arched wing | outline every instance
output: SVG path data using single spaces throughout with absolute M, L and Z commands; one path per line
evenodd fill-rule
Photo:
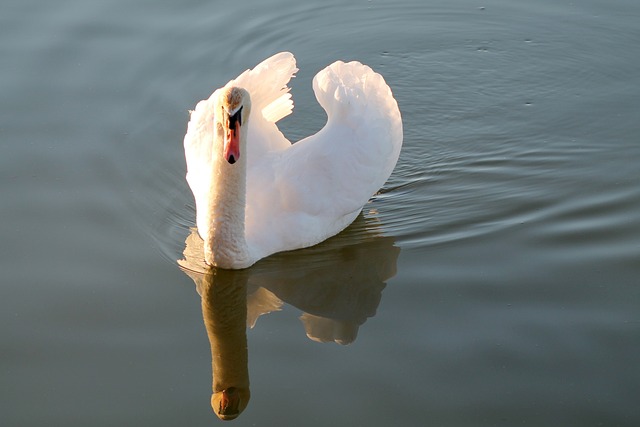
M 383 78 L 368 67 L 357 62 L 337 62 L 322 70 L 314 79 L 313 86 L 316 97 L 328 116 L 327 124 L 318 133 L 298 142 L 282 152 L 272 154 L 267 161 L 254 171 L 254 176 L 249 185 L 247 196 L 253 198 L 250 209 L 247 213 L 247 238 L 255 236 L 256 246 L 262 246 L 272 252 L 315 244 L 340 231 L 352 221 L 372 195 L 385 183 L 395 166 L 402 146 L 402 123 L 397 103 Z M 274 187 L 275 191 L 263 191 L 266 185 Z M 262 230 L 265 222 L 270 223 L 268 232 Z

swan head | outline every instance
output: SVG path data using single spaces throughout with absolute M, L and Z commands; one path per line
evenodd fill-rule
M 217 100 L 217 105 L 216 116 L 220 118 L 217 123 L 217 130 L 223 141 L 223 157 L 229 164 L 233 164 L 237 162 L 245 148 L 246 135 L 246 131 L 251 108 L 251 102 L 249 94 L 245 89 L 234 86 L 229 86 L 223 88 Z
M 248 388 L 243 388 L 229 387 L 227 389 L 213 393 L 211 400 L 211 405 L 213 410 L 220 419 L 225 420 L 232 420 L 238 417 L 246 407 L 250 398 L 250 393 Z

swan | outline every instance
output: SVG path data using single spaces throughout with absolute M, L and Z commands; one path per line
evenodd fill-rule
M 190 115 L 184 142 L 187 171 L 186 179 L 195 198 L 197 230 L 204 242 L 204 258 L 207 265 L 225 269 L 242 269 L 273 253 L 312 246 L 340 232 L 354 220 L 367 202 L 387 180 L 397 163 L 403 140 L 402 121 L 397 103 L 383 77 L 362 63 L 337 61 L 320 71 L 313 79 L 313 90 L 318 101 L 327 114 L 327 123 L 320 131 L 293 144 L 278 129 L 276 122 L 292 113 L 293 104 L 288 83 L 298 70 L 293 53 L 281 52 L 270 57 L 213 92 L 208 99 L 200 101 Z

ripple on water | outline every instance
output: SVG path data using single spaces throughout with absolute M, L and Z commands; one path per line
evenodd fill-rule
M 548 147 L 521 149 L 519 141 L 493 141 L 493 145 L 486 143 L 479 149 L 458 152 L 453 144 L 448 151 L 444 150 L 425 164 L 421 155 L 404 156 L 386 190 L 375 196 L 386 231 L 398 238 L 399 244 L 409 247 L 429 246 L 511 232 L 525 232 L 527 241 L 556 250 L 561 250 L 553 241 L 560 240 L 576 249 L 582 240 L 591 240 L 594 247 L 605 248 L 607 243 L 597 238 L 596 234 L 604 236 L 616 229 L 623 233 L 635 219 L 628 216 L 631 201 L 636 200 L 637 190 L 631 186 L 621 186 L 614 192 L 575 193 L 575 187 L 594 173 L 588 166 L 587 159 L 604 151 L 593 147 L 580 147 L 574 142 Z M 571 226 L 578 229 L 574 240 L 568 238 Z
M 253 5 L 237 29 L 233 48 L 212 35 L 231 31 L 230 12 L 221 11 L 216 16 L 204 14 L 198 22 L 204 35 L 186 46 L 193 64 L 190 79 L 206 80 L 188 90 L 211 90 L 275 51 L 289 49 L 298 57 L 299 77 L 293 81 L 294 115 L 284 121 L 283 129 L 294 141 L 317 130 L 325 115 L 316 107 L 310 87 L 313 75 L 331 60 L 352 58 L 355 46 L 368 38 L 375 27 L 381 43 L 362 43 L 357 57 L 383 73 L 400 105 L 405 128 L 405 142 L 398 166 L 387 184 L 370 204 L 385 233 L 397 237 L 400 245 L 415 247 L 448 243 L 529 228 L 533 236 L 545 221 L 562 220 L 552 212 L 569 199 L 575 185 L 588 175 L 577 165 L 603 147 L 566 140 L 583 125 L 579 115 L 559 113 L 552 105 L 572 103 L 565 93 L 581 94 L 587 83 L 602 77 L 583 65 L 588 57 L 588 36 L 584 44 L 575 47 L 570 58 L 559 54 L 568 50 L 558 36 L 544 31 L 544 19 L 528 22 L 525 15 L 514 13 L 510 21 L 492 13 L 492 8 L 463 10 L 448 6 L 427 8 L 417 3 L 389 13 L 392 4 L 351 5 L 338 7 L 338 3 L 321 5 L 301 3 L 279 10 L 278 4 Z M 134 191 L 141 221 L 167 260 L 176 260 L 195 215 L 191 195 L 186 184 L 181 141 L 187 118 L 175 105 L 166 109 L 175 115 L 169 124 L 151 120 L 129 139 L 140 141 L 140 153 L 150 150 L 154 141 L 174 141 L 159 151 L 155 165 L 150 165 Z M 541 245 L 551 245 L 560 229 L 549 227 L 536 242 Z M 209 93 L 198 93 L 193 100 L 181 100 L 184 111 Z M 415 15 L 420 13 L 432 24 L 426 31 Z M 416 32 L 420 38 L 396 37 L 399 32 Z M 367 19 L 351 26 L 359 12 L 369 14 Z M 156 95 L 142 101 L 145 108 L 159 101 Z M 514 38 L 514 27 L 525 24 L 521 38 Z M 475 21 L 473 33 L 459 23 Z M 144 67 L 137 73 L 139 80 L 151 73 Z M 621 36 L 611 33 L 607 43 L 612 44 Z M 558 50 L 558 55 L 550 60 L 549 48 Z M 578 23 L 571 21 L 565 30 L 571 31 Z M 163 101 L 176 103 L 175 93 Z M 621 67 L 618 72 L 623 78 L 629 71 Z M 317 27 L 318 16 L 322 16 L 323 27 Z M 567 207 L 568 211 L 578 214 L 580 209 Z M 486 46 L 486 52 L 478 53 L 478 46 Z M 147 65 L 157 69 L 157 61 Z M 586 195 L 581 203 L 591 203 Z M 304 32 L 290 30 L 304 27 Z

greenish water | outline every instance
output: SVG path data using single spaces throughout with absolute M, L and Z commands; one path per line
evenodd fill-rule
M 220 423 L 211 410 L 211 347 L 203 319 L 210 318 L 202 275 L 193 280 L 178 267 L 196 214 L 186 181 L 182 142 L 190 107 L 240 72 L 276 52 L 287 49 L 296 55 L 300 70 L 293 82 L 294 114 L 283 121 L 282 130 L 293 141 L 319 130 L 325 118 L 310 89 L 314 74 L 335 59 L 358 59 L 384 75 L 402 110 L 405 135 L 403 151 L 394 174 L 351 229 L 318 247 L 268 258 L 241 275 L 215 279 L 246 285 L 248 314 L 255 327 L 245 330 L 252 400 L 234 424 L 253 425 L 635 426 L 639 424 L 640 369 L 636 359 L 640 348 L 640 119 L 639 5 L 633 1 L 535 2 L 469 1 L 237 2 L 7 1 L 0 17 L 0 219 L 0 422 L 3 426 L 78 425 L 207 425 Z

